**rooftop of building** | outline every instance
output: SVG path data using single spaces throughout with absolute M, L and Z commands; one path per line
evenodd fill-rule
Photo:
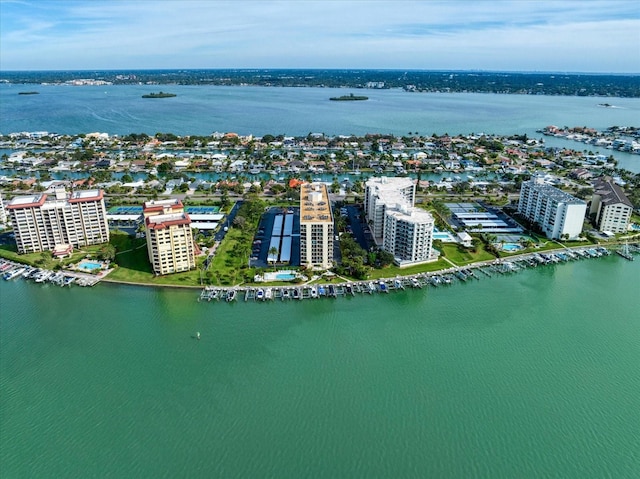
M 152 200 L 144 202 L 143 207 L 143 213 L 152 212 L 161 212 L 167 210 L 183 210 L 184 206 L 180 200 L 176 198 L 172 199 L 158 200 Z
M 35 206 L 39 206 L 43 204 L 46 199 L 47 195 L 43 193 L 35 193 L 37 194 L 17 196 L 10 200 L 6 207 L 10 209 L 15 208 Z
M 575 204 L 586 205 L 585 201 L 578 198 L 555 187 L 532 179 L 528 182 L 524 182 L 523 186 L 527 185 L 534 188 L 535 190 L 556 201 L 568 204 Z
M 394 217 L 398 220 L 404 221 L 410 223 L 422 224 L 429 223 L 434 224 L 434 218 L 430 213 L 423 209 L 405 205 L 396 205 L 396 207 L 390 208 L 385 211 L 386 214 Z
M 163 214 L 151 216 L 146 219 L 146 224 L 149 229 L 162 229 L 167 228 L 171 226 L 178 225 L 187 225 L 191 223 L 191 220 L 188 214 L 182 212 L 180 213 Z
M 601 196 L 601 200 L 604 205 L 611 205 L 621 203 L 632 208 L 634 207 L 631 202 L 625 194 L 620 186 L 614 183 L 612 177 L 604 177 L 596 179 L 593 183 L 594 187 L 594 193 Z
M 415 182 L 414 178 L 408 177 L 389 177 L 384 176 L 380 177 L 369 178 L 366 182 L 366 187 L 374 187 L 380 190 L 384 190 L 395 191 L 399 189 L 409 188 L 414 186 Z
M 102 191 L 98 189 L 92 189 L 90 190 L 77 190 L 72 192 L 70 198 L 71 199 L 88 199 L 98 197 L 102 196 L 101 195 Z
M 301 186 L 300 207 L 300 217 L 301 223 L 333 223 L 333 217 L 329 201 L 327 186 L 323 183 L 305 183 Z

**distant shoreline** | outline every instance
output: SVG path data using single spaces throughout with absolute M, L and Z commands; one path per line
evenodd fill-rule
M 85 85 L 180 85 L 298 87 L 376 89 L 401 89 L 408 92 L 479 93 L 568 96 L 640 98 L 640 76 L 636 74 L 591 74 L 587 73 L 471 71 L 397 70 L 372 70 L 264 69 L 193 69 L 187 70 L 168 69 L 164 70 L 88 71 L 0 71 L 0 83 L 10 84 Z

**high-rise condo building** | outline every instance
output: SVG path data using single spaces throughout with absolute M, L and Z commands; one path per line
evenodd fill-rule
M 539 225 L 543 233 L 550 239 L 577 239 L 581 234 L 586 211 L 586 202 L 545 183 L 541 178 L 536 178 L 522 183 L 520 197 L 518 205 L 518 212 L 527 219 Z
M 365 199 L 365 213 L 375 241 L 382 249 L 394 255 L 394 260 L 399 266 L 404 266 L 436 260 L 432 247 L 434 220 L 430 212 L 414 207 L 415 195 L 415 183 L 413 179 L 406 177 L 381 177 L 371 179 L 366 182 Z
M 599 231 L 615 233 L 622 233 L 627 231 L 628 226 L 633 210 L 633 206 L 631 202 L 624 193 L 621 187 L 613 182 L 612 178 L 607 176 L 594 180 L 594 193 L 592 197 L 589 213 Z
M 53 195 L 42 193 L 15 197 L 8 203 L 7 208 L 13 225 L 18 252 L 25 253 L 52 251 L 58 246 L 70 246 L 75 248 L 109 242 L 109 233 L 103 191 L 99 190 L 85 190 L 75 191 L 68 195 L 64 189 L 56 189 Z
M 326 185 L 322 183 L 305 183 L 301 185 L 300 208 L 300 264 L 312 268 L 329 269 L 333 263 L 334 235 L 334 223 Z
M 156 275 L 162 275 L 190 270 L 195 267 L 195 248 L 190 224 L 191 220 L 188 214 L 184 212 L 184 207 L 180 200 L 174 199 L 167 200 L 154 200 L 143 203 L 143 214 L 145 222 L 148 256 Z
M 413 206 L 415 199 L 415 183 L 413 179 L 408 177 L 381 177 L 369 179 L 365 184 L 364 211 L 374 238 L 377 244 L 382 244 L 383 239 L 385 212 L 388 208 L 392 208 L 399 204 Z

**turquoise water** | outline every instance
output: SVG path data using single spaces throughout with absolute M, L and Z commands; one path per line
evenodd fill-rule
M 437 233 L 433 233 L 433 239 L 436 240 L 450 240 L 453 238 L 452 237 L 449 233 L 443 232 L 435 232 Z
M 287 273 L 277 273 L 275 276 L 277 280 L 284 281 L 290 281 L 295 279 L 296 277 L 296 275 L 295 274 Z
M 102 263 L 93 262 L 84 260 L 77 265 L 78 268 L 91 271 L 102 268 Z
M 638 261 L 631 263 L 615 255 L 443 287 L 350 298 L 280 302 L 197 303 L 198 291 L 102 285 L 87 289 L 38 285 L 21 280 L 0 283 L 2 310 L 0 317 L 0 455 L 3 477 L 319 477 L 560 478 L 638 477 L 640 468 L 640 325 L 637 296 Z M 199 330 L 202 340 L 192 339 Z
M 199 291 L 160 289 L 101 284 L 93 288 L 62 288 L 23 281 L 0 282 L 0 477 L 325 477 L 542 478 L 640 477 L 640 330 L 638 292 L 639 264 L 614 256 L 528 270 L 515 275 L 487 277 L 453 286 L 349 298 L 281 302 L 196 302 Z M 101 131 L 116 133 L 170 131 L 179 134 L 208 134 L 215 130 L 257 134 L 356 134 L 382 132 L 535 134 L 535 129 L 550 124 L 602 127 L 637 124 L 640 99 L 615 99 L 618 109 L 598 109 L 599 99 L 505 95 L 406 94 L 396 91 L 371 91 L 371 101 L 349 106 L 325 100 L 336 93 L 326 89 L 176 87 L 176 102 L 134 102 L 147 87 L 72 88 L 39 87 L 40 95 L 17 96 L 14 87 L 0 85 L 0 128 L 1 132 L 45 130 L 66 133 Z M 614 153 L 623 167 L 640 172 L 640 157 Z M 581 144 L 550 138 L 547 144 L 583 148 Z
M 503 243 L 501 247 L 504 251 L 511 252 L 518 251 L 518 250 L 522 249 L 522 246 L 518 244 L 514 243 Z

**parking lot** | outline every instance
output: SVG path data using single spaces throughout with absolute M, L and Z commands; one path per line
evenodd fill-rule
M 295 207 L 284 208 L 278 207 L 274 207 L 267 210 L 262 216 L 258 226 L 258 230 L 252 241 L 252 248 L 250 256 L 250 267 L 268 267 L 273 265 L 267 261 L 272 237 L 272 232 L 276 217 L 281 214 L 286 213 L 293 216 L 293 224 L 290 236 L 291 242 L 290 260 L 284 264 L 291 266 L 300 266 L 300 231 L 299 208 Z
M 357 243 L 364 249 L 368 251 L 375 245 L 369 228 L 365 221 L 361 205 L 347 205 L 339 210 L 340 214 L 346 211 L 346 215 L 348 224 L 347 232 L 351 233 Z

